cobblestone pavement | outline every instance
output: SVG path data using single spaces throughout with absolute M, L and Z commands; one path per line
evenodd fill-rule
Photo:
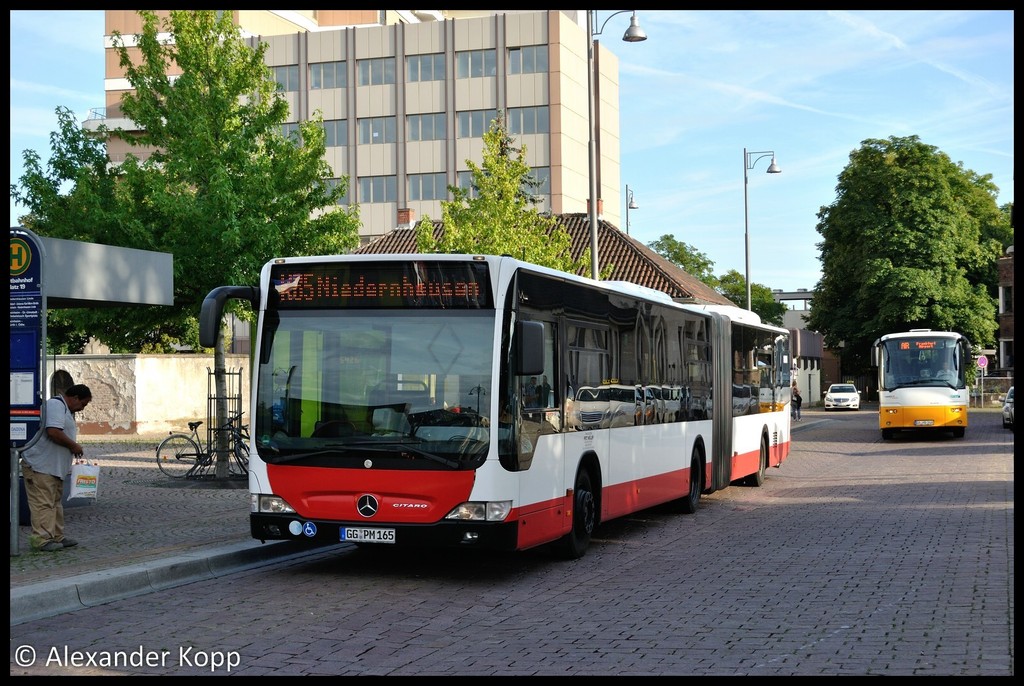
M 83 573 L 148 561 L 210 547 L 251 540 L 249 533 L 247 481 L 240 480 L 219 484 L 170 479 L 160 471 L 155 460 L 155 448 L 162 436 L 119 439 L 99 436 L 83 438 L 87 458 L 100 462 L 101 474 L 96 502 L 74 501 L 65 508 L 65 536 L 80 541 L 78 546 L 51 553 L 33 551 L 29 544 L 30 528 L 25 521 L 19 528 L 19 554 L 11 556 L 10 578 L 12 587 L 64 578 Z
M 863 442 L 864 429 L 840 428 L 851 415 L 808 408 L 794 430 L 794 451 L 786 465 L 759 489 L 731 488 L 709 496 L 696 516 L 678 517 L 649 512 L 608 524 L 583 562 L 566 564 L 531 555 L 457 558 L 438 555 L 425 560 L 360 555 L 358 550 L 309 556 L 280 567 L 288 573 L 230 575 L 214 584 L 195 584 L 12 627 L 12 646 L 67 646 L 87 650 L 172 644 L 177 640 L 239 652 L 241 674 L 450 675 L 841 675 L 1014 675 L 1013 433 L 1001 428 L 998 411 L 976 415 L 966 444 L 960 440 Z M 248 536 L 246 489 L 169 488 L 155 465 L 154 441 L 147 445 L 98 442 L 95 454 L 111 478 L 96 504 L 68 510 L 68 532 L 83 545 L 30 562 L 42 552 L 12 558 L 12 607 L 16 592 L 91 570 L 109 571 L 116 583 L 124 583 L 126 565 L 243 546 L 267 550 Z M 13 656 L 11 674 L 88 674 L 88 669 L 16 668 Z M 249 603 L 255 578 L 271 607 Z M 701 539 L 700 555 L 687 553 L 695 534 Z M 766 576 L 750 574 L 751 552 Z M 176 664 L 178 674 L 202 673 Z M 81 529 L 99 529 L 91 539 Z
M 155 459 L 155 448 L 165 435 L 125 437 L 81 436 L 87 457 L 102 467 L 96 502 L 72 501 L 65 509 L 65 534 L 80 544 L 54 552 L 34 551 L 30 545 L 31 528 L 25 520 L 18 528 L 18 543 L 10 557 L 11 623 L 57 614 L 106 600 L 143 593 L 158 585 L 173 585 L 237 567 L 304 551 L 302 547 L 280 542 L 262 544 L 250 536 L 247 480 L 238 478 L 220 482 L 173 479 L 160 472 Z

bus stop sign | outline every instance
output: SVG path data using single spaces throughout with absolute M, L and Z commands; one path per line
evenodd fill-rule
M 11 227 L 10 251 L 10 298 L 9 303 L 10 327 L 10 448 L 24 448 L 35 442 L 42 422 L 43 361 L 45 357 L 45 298 L 43 284 L 43 256 L 42 243 L 34 233 L 21 227 Z

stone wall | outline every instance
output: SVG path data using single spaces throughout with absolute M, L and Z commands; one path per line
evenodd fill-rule
M 188 421 L 208 421 L 208 397 L 213 390 L 210 374 L 214 367 L 213 355 L 131 355 L 83 354 L 50 356 L 46 359 L 47 387 L 52 393 L 55 382 L 60 383 L 62 375 L 59 371 L 67 372 L 74 382 L 88 385 L 93 394 L 93 401 L 76 417 L 80 435 L 138 435 L 162 433 L 177 429 L 186 431 Z M 227 355 L 225 364 L 228 371 L 241 371 L 241 385 L 232 389 L 234 394 L 240 394 L 245 423 L 249 422 L 250 360 L 247 355 Z

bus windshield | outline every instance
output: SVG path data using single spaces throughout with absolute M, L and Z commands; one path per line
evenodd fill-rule
M 896 338 L 887 340 L 882 343 L 881 358 L 881 375 L 883 387 L 888 390 L 910 386 L 948 386 L 954 388 L 964 388 L 964 371 L 958 345 L 955 340 L 935 337 L 921 337 L 917 338 Z
M 394 461 L 393 468 L 472 467 L 476 458 L 485 458 L 489 439 L 492 368 L 495 317 L 493 310 L 408 310 L 383 312 L 371 309 L 278 310 L 264 327 L 256 396 L 254 436 L 267 463 L 279 463 L 340 466 L 369 459 Z

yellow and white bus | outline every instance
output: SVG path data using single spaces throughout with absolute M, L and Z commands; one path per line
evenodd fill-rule
M 877 367 L 879 395 L 879 425 L 883 439 L 891 439 L 899 430 L 949 431 L 956 437 L 963 437 L 968 423 L 969 392 L 966 385 L 965 372 L 971 359 L 971 347 L 967 338 L 958 332 L 912 329 L 907 332 L 887 334 L 876 340 L 872 347 L 872 364 Z

